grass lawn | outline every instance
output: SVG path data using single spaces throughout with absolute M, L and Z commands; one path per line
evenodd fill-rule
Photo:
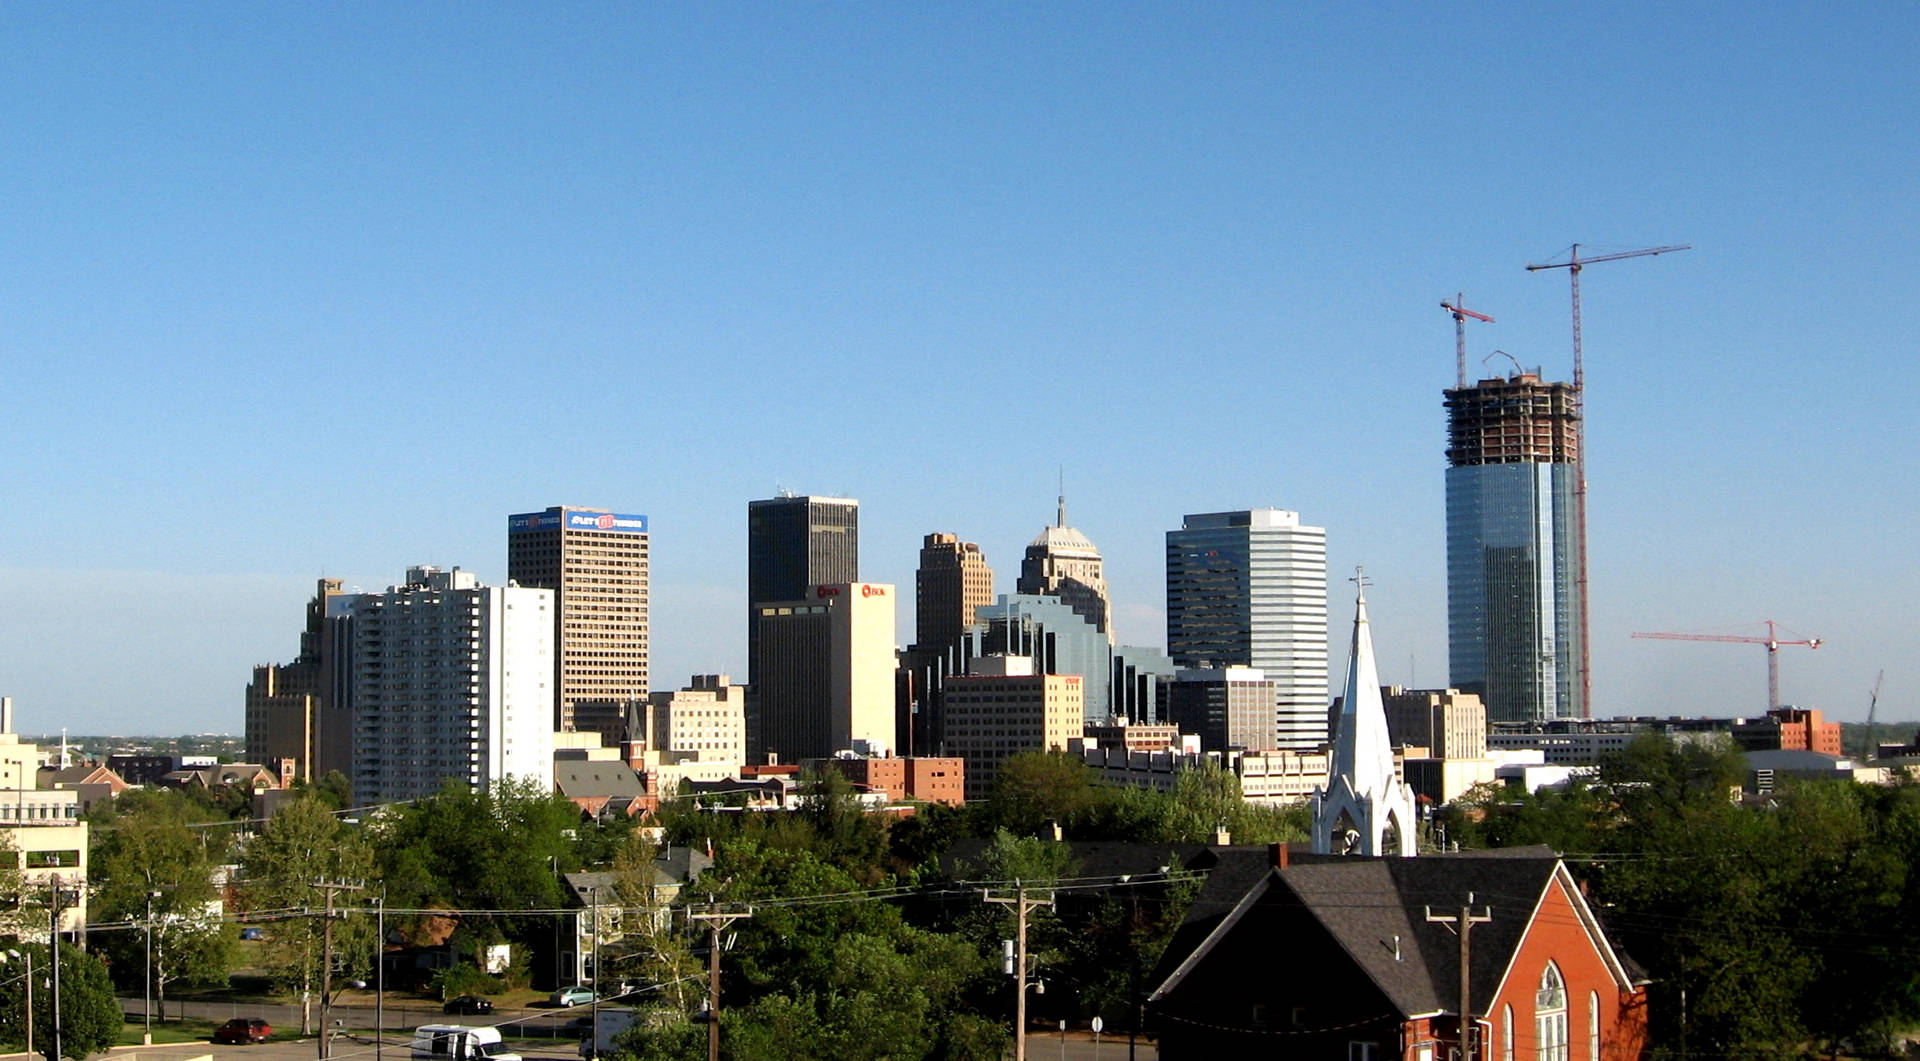
M 209 1042 L 214 1028 L 214 1023 L 205 1019 L 189 1018 L 156 1022 L 153 1027 L 153 1043 L 158 1044 L 170 1044 L 192 1042 Z M 142 1044 L 146 1026 L 142 1020 L 125 1022 L 117 1044 L 125 1046 Z

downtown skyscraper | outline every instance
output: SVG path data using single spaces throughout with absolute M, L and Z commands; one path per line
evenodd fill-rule
M 646 701 L 649 694 L 649 597 L 650 563 L 648 519 L 643 515 L 618 514 L 599 509 L 558 506 L 508 517 L 508 579 L 517 586 L 554 590 L 556 717 L 552 725 L 559 731 L 598 731 L 607 740 L 621 740 L 628 706 Z
M 1178 667 L 1252 667 L 1275 685 L 1276 746 L 1292 750 L 1312 750 L 1327 741 L 1328 673 L 1326 539 L 1324 528 L 1302 524 L 1297 513 L 1271 508 L 1186 515 L 1181 529 L 1166 533 L 1167 653 Z
M 1585 715 L 1582 628 L 1586 582 L 1579 550 L 1581 425 L 1577 391 L 1567 382 L 1544 382 L 1537 374 L 1520 372 L 1504 379 L 1490 379 L 1445 391 L 1448 426 L 1446 485 L 1449 663 L 1450 685 L 1482 697 L 1489 722 L 1531 722 Z

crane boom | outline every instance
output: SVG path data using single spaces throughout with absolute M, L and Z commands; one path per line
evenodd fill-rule
M 1758 644 L 1767 648 L 1769 710 L 1779 707 L 1778 649 L 1784 646 L 1803 646 L 1816 651 L 1825 642 L 1819 637 L 1793 640 L 1779 638 L 1774 620 L 1764 620 L 1768 631 L 1766 637 L 1752 636 L 1681 633 L 1669 632 L 1635 632 L 1631 636 L 1637 639 L 1650 639 L 1729 643 Z
M 1462 388 L 1466 387 L 1466 351 L 1465 322 L 1468 317 L 1487 323 L 1493 323 L 1494 319 L 1490 316 L 1466 309 L 1462 304 L 1464 295 L 1458 294 L 1453 302 L 1442 299 L 1440 306 L 1451 314 L 1456 325 L 1457 387 Z
M 1588 453 L 1588 440 L 1582 427 L 1581 447 L 1575 470 L 1574 495 L 1575 546 L 1578 569 L 1576 575 L 1580 653 L 1581 705 L 1585 717 L 1592 717 L 1591 687 L 1590 612 L 1588 600 L 1587 481 L 1585 466 Z M 1584 383 L 1580 275 L 1583 265 L 1688 250 L 1692 245 L 1673 245 L 1580 258 L 1578 243 L 1571 246 L 1568 262 L 1561 263 L 1527 264 L 1528 272 L 1559 268 L 1567 268 L 1570 275 L 1573 370 L 1573 412 L 1576 419 L 1584 419 Z

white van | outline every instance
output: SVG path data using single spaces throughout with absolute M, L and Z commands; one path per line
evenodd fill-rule
M 411 1051 L 412 1061 L 522 1061 L 522 1056 L 505 1048 L 499 1031 L 496 1027 L 430 1024 L 418 1027 L 414 1034 Z

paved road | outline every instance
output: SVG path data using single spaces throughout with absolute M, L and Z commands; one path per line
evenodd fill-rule
M 371 1036 L 336 1038 L 329 1055 L 332 1061 L 410 1061 L 411 1028 L 428 1022 L 501 1024 L 506 1037 L 524 1040 L 520 1053 L 529 1061 L 578 1061 L 576 1036 L 562 1027 L 570 1020 L 585 1017 L 589 1008 L 498 1010 L 488 1017 L 442 1017 L 436 1008 L 389 1008 L 385 1012 L 387 1031 L 377 1044 Z M 248 1046 L 217 1045 L 204 1042 L 150 1047 L 123 1047 L 113 1052 L 114 1061 L 189 1061 L 211 1057 L 212 1061 L 317 1061 L 319 1044 L 315 1038 L 297 1038 L 298 1006 L 222 1004 L 169 1002 L 168 1013 L 222 1021 L 235 1016 L 262 1017 L 274 1025 L 275 1037 L 267 1043 Z M 1033 1030 L 1027 1038 L 1027 1061 L 1129 1061 L 1127 1038 L 1103 1037 L 1098 1043 L 1082 1029 L 1062 1037 L 1058 1032 Z M 333 1014 L 350 1028 L 371 1029 L 374 1023 L 374 1007 L 335 1007 Z M 1158 1061 L 1154 1045 L 1142 1039 L 1134 1046 L 1132 1061 Z M 130 1021 L 141 1015 L 141 999 L 125 1000 Z M 0 1055 L 0 1061 L 27 1061 L 25 1055 Z

